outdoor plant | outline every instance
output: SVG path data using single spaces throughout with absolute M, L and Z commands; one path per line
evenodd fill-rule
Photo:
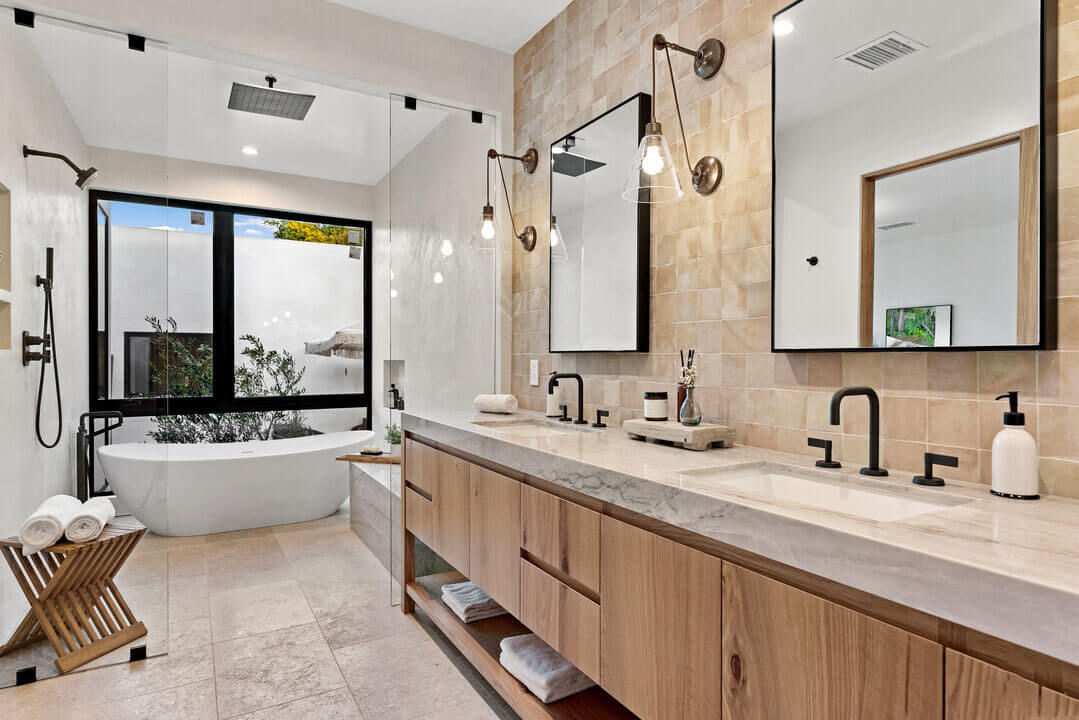
M 400 427 L 396 423 L 385 426 L 386 431 L 385 440 L 391 445 L 400 445 L 402 441 L 402 435 Z
M 259 412 L 209 413 L 186 415 L 158 415 L 153 418 L 154 428 L 148 436 L 160 443 L 213 443 L 261 440 L 310 434 L 303 412 L 292 410 L 275 410 Z M 164 389 L 162 397 L 203 397 L 213 395 L 213 352 L 210 343 L 182 338 L 177 335 L 177 322 L 170 316 L 163 325 L 157 317 L 147 316 L 146 320 L 153 330 L 151 376 L 155 387 Z M 241 335 L 243 362 L 235 368 L 235 393 L 239 397 L 294 396 L 303 394 L 302 380 L 305 369 L 299 368 L 290 352 L 266 349 L 261 339 L 251 334 Z

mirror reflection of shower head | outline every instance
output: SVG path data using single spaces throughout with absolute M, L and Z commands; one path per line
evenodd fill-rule
M 76 174 L 76 185 L 79 189 L 83 189 L 94 181 L 99 171 L 93 167 L 89 167 L 84 169 L 79 167 L 71 160 L 66 156 L 62 154 L 36 150 L 23 145 L 23 157 L 37 156 L 54 158 L 61 160 L 74 170 Z

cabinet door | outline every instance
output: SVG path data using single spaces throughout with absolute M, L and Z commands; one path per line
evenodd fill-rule
M 726 661 L 723 682 L 723 717 L 741 720 L 813 720 L 912 719 L 940 720 L 942 711 L 943 646 L 726 562 L 723 573 L 723 655 Z
M 721 635 L 721 602 L 722 562 L 718 559 L 605 516 L 601 520 L 600 685 L 643 720 L 678 719 L 703 720 L 720 717 Z
M 1041 689 L 1040 710 L 1040 715 L 1047 718 L 1079 717 L 1079 700 L 1070 697 L 1044 687 Z
M 987 663 L 949 649 L 946 653 L 945 666 L 945 720 L 1010 720 L 1035 717 L 1039 714 L 1039 686 L 1031 681 Z
M 469 516 L 470 530 L 469 553 L 469 577 L 510 613 L 519 617 L 520 579 L 520 482 L 471 464 L 469 472 L 471 486 Z
M 447 562 L 463 574 L 469 574 L 469 464 L 465 461 L 409 439 L 405 449 L 405 486 L 431 503 L 431 508 L 425 512 L 427 538 L 415 533 Z M 412 514 L 408 507 L 409 494 L 405 493 L 405 509 L 406 527 L 415 532 L 410 523 Z

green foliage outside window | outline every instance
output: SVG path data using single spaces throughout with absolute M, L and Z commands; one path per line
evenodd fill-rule
M 148 436 L 160 443 L 213 443 L 261 440 L 312 434 L 303 413 L 295 410 L 274 410 L 257 412 L 211 413 L 184 415 L 160 415 L 153 418 L 154 428 Z M 176 336 L 178 323 L 170 316 L 163 325 L 157 317 L 147 316 L 146 320 L 153 330 L 152 353 L 151 375 L 155 386 L 165 388 L 164 397 L 207 397 L 213 395 L 213 353 L 211 343 L 186 341 Z M 237 397 L 296 396 L 304 393 L 302 382 L 304 368 L 298 368 L 290 352 L 266 349 L 260 338 L 250 334 L 241 335 L 243 362 L 235 368 L 235 393 Z
M 349 245 L 348 233 L 350 229 L 341 226 L 320 224 L 287 220 L 264 219 L 263 223 L 268 226 L 274 228 L 274 238 L 328 244 Z M 362 230 L 359 230 L 361 237 L 360 245 L 362 245 Z

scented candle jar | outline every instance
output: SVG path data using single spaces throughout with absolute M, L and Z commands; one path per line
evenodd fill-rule
M 664 391 L 655 391 L 644 393 L 644 419 L 651 421 L 668 421 L 669 409 L 668 393 Z

